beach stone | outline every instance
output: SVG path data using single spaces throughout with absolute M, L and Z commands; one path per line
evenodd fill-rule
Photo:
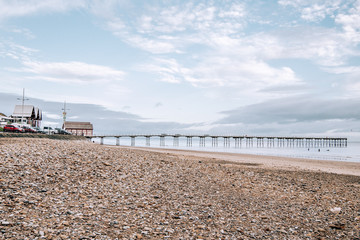
M 204 158 L 181 154 L 166 154 L 133 148 L 100 145 L 85 141 L 69 141 L 42 139 L 0 139 L 0 239 L 175 239 L 357 239 L 360 231 L 358 206 L 360 206 L 360 190 L 358 186 L 360 177 L 307 171 L 301 171 L 296 169 L 282 170 L 267 168 L 261 165 L 235 164 L 216 159 L 212 157 Z
M 331 208 L 330 211 L 336 214 L 340 213 L 341 212 L 341 208 L 339 207 L 333 207 L 335 208 Z

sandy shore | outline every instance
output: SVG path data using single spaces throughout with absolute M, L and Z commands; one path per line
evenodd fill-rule
M 245 154 L 229 153 L 182 150 L 175 149 L 153 148 L 135 147 L 132 149 L 140 149 L 153 152 L 169 153 L 184 157 L 197 159 L 202 158 L 207 159 L 207 161 L 221 161 L 238 163 L 243 164 L 255 165 L 259 167 L 271 169 L 275 169 L 309 171 L 320 171 L 324 172 L 342 174 L 360 176 L 360 163 L 337 161 L 315 160 L 311 159 L 295 158 L 271 156 L 265 156 Z
M 297 160 L 290 164 L 287 160 L 276 159 L 270 164 L 269 158 L 227 154 L 226 159 L 214 153 L 156 152 L 147 150 L 105 146 L 83 141 L 72 141 L 23 138 L 25 139 L 0 139 L 0 239 L 353 239 L 360 239 L 360 177 L 351 175 L 342 175 L 316 171 L 306 171 L 296 168 Z

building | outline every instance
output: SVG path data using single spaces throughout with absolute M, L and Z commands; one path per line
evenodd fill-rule
M 23 124 L 28 124 L 33 127 L 40 127 L 42 119 L 42 112 L 39 108 L 35 107 L 32 105 L 16 105 L 13 114 L 9 117 L 11 118 L 11 122 L 17 122 Z
M 0 127 L 4 127 L 8 122 L 10 118 L 8 118 L 5 114 L 1 113 L 0 114 Z
M 65 122 L 62 128 L 74 135 L 81 136 L 93 136 L 93 125 L 89 122 L 75 122 L 65 121 Z
M 0 121 L 1 121 L 7 118 L 7 116 L 5 114 L 1 113 L 0 114 Z

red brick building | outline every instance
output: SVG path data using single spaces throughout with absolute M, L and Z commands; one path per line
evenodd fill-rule
M 66 121 L 63 126 L 64 127 L 62 128 L 76 136 L 93 136 L 93 125 L 89 122 L 74 122 Z

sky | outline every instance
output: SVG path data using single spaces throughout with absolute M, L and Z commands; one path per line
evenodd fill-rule
M 261 1 L 243 0 L 191 1 L 178 0 L 0 0 L 0 112 L 10 116 L 25 88 L 26 104 L 38 106 L 43 110 L 43 125 L 62 126 L 62 109 L 66 100 L 67 121 L 89 121 L 93 123 L 95 134 L 141 133 L 204 133 L 234 135 L 324 136 L 339 136 L 360 140 L 360 0 L 265 0 Z

